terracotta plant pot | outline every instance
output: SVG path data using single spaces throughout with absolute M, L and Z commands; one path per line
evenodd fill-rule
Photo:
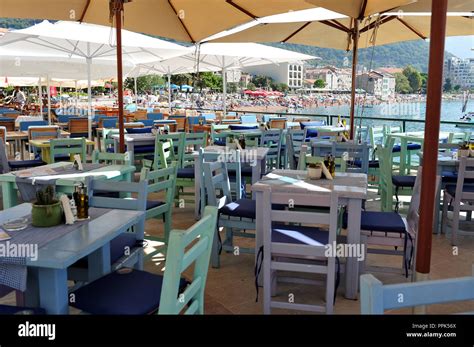
M 32 225 L 36 227 L 50 227 L 58 225 L 62 223 L 62 211 L 60 202 L 50 205 L 40 205 L 32 204 Z

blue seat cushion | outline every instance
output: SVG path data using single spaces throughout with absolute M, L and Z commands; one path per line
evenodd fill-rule
M 153 153 L 155 150 L 155 146 L 153 145 L 148 145 L 150 146 L 143 145 L 145 146 L 135 146 L 134 149 L 134 153 L 140 154 L 141 153 Z
M 416 178 L 416 176 L 392 176 L 392 183 L 397 187 L 408 187 L 413 188 L 415 184 Z
M 93 282 L 74 291 L 75 302 L 70 305 L 90 314 L 111 315 L 145 315 L 155 312 L 159 307 L 163 282 L 163 276 L 152 274 L 144 271 L 127 269 L 122 269 L 109 274 Z M 180 288 L 184 289 L 188 282 L 182 278 L 180 284 Z
M 31 308 L 15 306 L 1 305 L 0 306 L 0 315 L 13 315 L 17 314 L 21 315 L 23 313 L 25 314 L 44 315 L 46 314 L 45 310 L 41 308 Z
M 220 209 L 220 213 L 224 215 L 235 217 L 239 217 L 252 219 L 256 219 L 256 201 L 249 199 L 239 199 L 234 202 L 230 203 L 226 205 Z
M 450 195 L 454 197 L 455 196 L 456 188 L 457 185 L 455 184 L 447 184 L 445 188 L 446 190 Z M 474 186 L 472 185 L 464 185 L 462 190 L 464 191 L 462 192 L 474 193 Z
M 215 140 L 214 141 L 214 145 L 221 146 L 226 146 L 226 140 L 223 140 L 217 139 Z
M 165 202 L 161 201 L 147 200 L 147 204 L 146 209 L 149 210 L 160 206 L 165 204 Z
M 41 160 L 27 160 L 23 161 L 9 161 L 9 165 L 12 170 L 15 170 L 25 168 L 29 168 L 38 167 L 44 165 L 46 165 L 46 163 Z
M 67 155 L 63 154 L 59 154 L 61 155 L 56 155 L 55 157 L 55 161 L 70 161 L 70 156 L 66 154 Z
M 420 144 L 408 143 L 407 146 L 407 150 L 420 150 L 422 148 Z M 393 148 L 392 152 L 395 153 L 400 152 L 401 150 L 401 146 L 399 145 L 395 145 Z
M 446 171 L 442 171 L 441 174 L 443 184 L 444 183 L 456 183 L 458 178 L 458 176 L 457 172 Z M 474 183 L 474 179 L 465 179 L 465 183 Z
M 279 224 L 274 224 L 272 230 L 272 242 L 285 243 L 297 244 L 314 245 L 325 245 L 328 243 L 329 235 L 328 231 L 319 228 L 311 227 L 289 225 Z
M 177 176 L 177 178 L 193 179 L 195 177 L 194 168 L 195 167 L 185 167 L 187 168 L 182 168 L 178 169 Z
M 241 167 L 241 176 L 244 177 L 252 177 L 252 167 L 250 166 L 243 166 L 245 167 Z M 228 170 L 229 177 L 235 177 L 235 170 Z
M 406 228 L 402 218 L 398 213 L 394 212 L 365 211 L 362 211 L 361 216 L 361 230 L 387 232 L 404 233 L 406 232 Z M 348 217 L 346 212 L 343 217 L 343 227 L 346 228 L 348 223 L 347 219 Z
M 125 255 L 125 252 L 127 249 L 130 250 L 133 248 L 142 246 L 142 241 L 136 239 L 135 233 L 131 233 L 125 232 L 114 238 L 110 243 L 110 254 L 111 264 L 113 264 Z
M 251 125 L 229 125 L 229 129 L 232 130 L 254 130 L 259 129 L 258 125 L 253 126 Z
M 310 121 L 306 122 L 301 122 L 300 125 L 302 130 L 303 130 L 307 127 L 324 126 L 325 124 L 325 122 L 323 121 Z
M 115 153 L 115 151 L 113 147 L 110 147 L 106 149 L 106 152 L 109 153 Z
M 307 139 L 314 138 L 316 138 L 318 135 L 318 131 L 315 129 L 310 129 L 310 128 L 306 130 Z
M 72 138 L 88 138 L 88 133 L 71 133 L 69 137 Z
M 356 159 L 353 161 L 349 161 L 348 164 L 354 166 L 361 168 L 362 166 L 362 162 L 360 159 Z M 377 160 L 370 160 L 369 163 L 369 168 L 379 168 L 379 161 Z
M 127 133 L 132 134 L 139 134 L 150 133 L 152 132 L 152 128 L 151 127 L 147 128 L 146 127 L 144 128 L 128 128 L 126 129 Z
M 99 197 L 114 198 L 119 199 L 120 197 L 120 192 L 102 191 L 94 191 L 94 196 Z

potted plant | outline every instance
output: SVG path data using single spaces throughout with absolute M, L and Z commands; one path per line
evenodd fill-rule
M 49 185 L 43 190 L 45 191 L 41 190 L 36 193 L 36 202 L 32 206 L 32 225 L 36 227 L 50 227 L 55 226 L 61 224 L 62 220 L 62 213 L 61 206 L 60 202 L 56 198 L 54 187 Z
M 321 178 L 322 174 L 322 165 L 319 163 L 312 163 L 310 164 L 309 164 L 307 169 L 308 171 L 308 177 L 311 179 L 316 180 Z

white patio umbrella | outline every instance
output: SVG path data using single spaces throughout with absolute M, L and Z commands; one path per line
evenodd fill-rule
M 115 39 L 115 30 L 109 27 L 89 24 L 60 21 L 53 24 L 46 20 L 39 24 L 25 29 L 6 33 L 0 40 L 0 47 L 5 47 L 22 52 L 27 51 L 39 55 L 44 55 L 68 58 L 80 58 L 84 60 L 86 67 L 84 75 L 72 77 L 82 79 L 87 76 L 87 80 L 93 80 L 95 62 L 101 63 L 116 67 L 114 37 Z M 122 30 L 123 44 L 124 64 L 145 63 L 151 61 L 161 60 L 183 54 L 184 47 L 179 45 L 140 34 Z M 92 116 L 92 103 L 91 86 L 88 85 L 89 115 Z M 101 78 L 113 76 L 115 73 L 94 77 Z M 69 74 L 63 74 L 55 77 L 70 78 Z M 91 136 L 91 122 L 89 122 L 89 136 Z
M 226 114 L 227 86 L 227 77 L 226 72 L 231 69 L 262 65 L 304 61 L 318 58 L 316 57 L 282 49 L 254 43 L 205 43 L 200 45 L 198 49 L 194 48 L 186 55 L 160 62 L 156 62 L 151 64 L 142 64 L 140 68 L 146 70 L 147 66 L 155 72 L 169 75 L 184 73 L 196 73 L 199 65 L 199 71 L 222 71 L 223 81 L 223 107 L 224 115 Z

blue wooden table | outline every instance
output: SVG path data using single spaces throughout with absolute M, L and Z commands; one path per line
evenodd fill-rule
M 58 178 L 56 181 L 56 191 L 68 194 L 72 194 L 74 191 L 74 186 L 78 181 L 85 182 L 85 178 L 89 176 L 100 176 L 110 180 L 131 182 L 132 175 L 135 171 L 135 166 L 119 165 L 109 165 L 85 172 L 79 172 L 75 174 L 51 176 L 51 178 Z M 18 205 L 18 198 L 16 180 L 16 176 L 12 173 L 9 173 L 0 175 L 0 181 L 2 189 L 3 209 L 6 209 Z M 72 166 L 73 164 L 69 162 L 60 162 L 39 167 L 42 169 L 52 169 L 64 167 L 66 168 Z
M 55 239 L 39 248 L 36 260 L 27 259 L 26 263 L 28 270 L 28 281 L 26 295 L 26 303 L 30 306 L 34 307 L 38 306 L 44 308 L 48 314 L 68 314 L 69 308 L 67 269 L 76 262 L 84 257 L 88 257 L 89 271 L 94 278 L 98 278 L 110 272 L 110 241 L 133 226 L 145 222 L 145 212 L 122 210 L 106 210 L 104 214 L 85 223 L 78 224 L 77 228 Z M 31 204 L 23 204 L 0 212 L 0 226 L 9 220 L 27 216 L 31 215 Z M 38 233 L 47 233 L 49 228 L 37 228 Z M 144 230 L 137 229 L 137 238 L 143 237 Z

